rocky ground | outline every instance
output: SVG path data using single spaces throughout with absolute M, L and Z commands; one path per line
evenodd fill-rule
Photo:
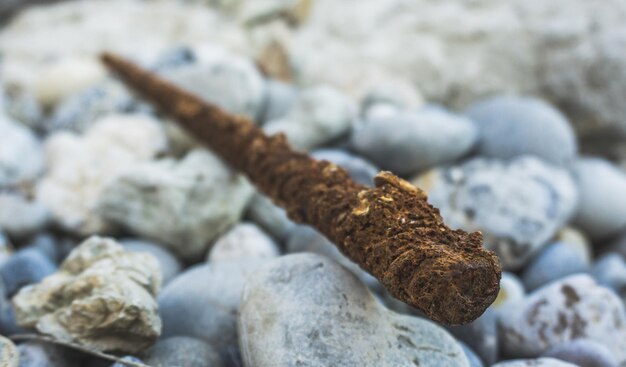
M 150 366 L 276 366 L 547 366 L 626 366 L 626 110 L 625 2 L 619 0 L 409 1 L 343 0 L 210 0 L 182 1 L 97 0 L 56 2 L 38 7 L 12 1 L 0 4 L 0 78 L 0 366 L 27 367 L 111 366 L 111 361 L 48 342 L 20 338 L 15 335 L 35 333 Z M 123 55 L 222 108 L 247 117 L 270 134 L 283 132 L 295 148 L 345 167 L 356 181 L 369 186 L 379 170 L 390 170 L 423 189 L 451 227 L 483 232 L 485 246 L 498 254 L 504 271 L 498 299 L 480 318 L 468 325 L 452 327 L 436 324 L 387 294 L 375 278 L 361 270 L 313 228 L 295 223 L 245 179 L 112 78 L 97 59 L 106 49 Z

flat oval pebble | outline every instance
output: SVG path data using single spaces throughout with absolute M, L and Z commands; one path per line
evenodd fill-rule
M 470 106 L 466 112 L 479 131 L 478 153 L 482 156 L 503 159 L 509 159 L 523 155 L 534 155 L 552 164 L 563 165 L 572 162 L 577 152 L 577 144 L 575 134 L 566 117 L 556 109 L 542 100 L 533 97 L 511 96 L 497 96 L 476 103 Z
M 4 263 L 0 264 L 0 275 L 3 279 L 7 294 L 12 295 L 19 290 L 23 286 L 39 282 L 47 276 L 52 274 L 56 271 L 57 267 L 45 253 L 33 248 L 28 248 L 19 251 L 7 259 Z
M 574 167 L 574 174 L 578 188 L 579 196 L 579 202 L 573 222 L 593 240 L 605 239 L 617 235 L 622 231 L 626 231 L 626 195 L 622 195 L 626 190 L 626 173 L 618 168 L 608 161 L 596 158 L 582 158 L 577 161 Z
M 216 348 L 222 356 L 230 356 L 237 347 L 236 316 L 238 311 L 242 292 L 246 279 L 263 262 L 257 259 L 244 259 L 235 261 L 220 261 L 190 268 L 176 277 L 163 289 L 158 298 L 159 312 L 163 323 L 162 338 L 177 336 L 189 336 L 204 340 Z
M 324 149 L 322 150 L 317 150 L 311 153 L 312 157 L 319 160 L 326 160 L 342 167 L 347 170 L 352 179 L 361 184 L 372 187 L 374 178 L 380 171 L 375 165 L 360 157 L 338 149 Z
M 449 226 L 471 231 L 479 230 L 483 233 L 486 247 L 495 251 L 498 255 L 504 270 L 517 270 L 545 245 L 568 220 L 574 212 L 577 200 L 576 187 L 568 172 L 560 168 L 548 165 L 534 157 L 521 157 L 508 162 L 490 159 L 478 158 L 466 162 L 460 165 L 438 170 L 432 182 L 428 199 L 431 204 L 440 209 L 441 215 Z
M 542 356 L 555 358 L 575 364 L 580 367 L 618 367 L 618 363 L 613 355 L 607 347 L 599 343 L 586 339 L 577 339 L 572 341 L 556 345 L 542 354 Z
M 136 239 L 128 239 L 120 241 L 125 249 L 134 252 L 146 252 L 152 254 L 157 260 L 159 264 L 163 278 L 163 284 L 167 283 L 177 275 L 180 273 L 183 266 L 181 262 L 169 251 L 167 249 L 152 242 Z
M 626 262 L 622 256 L 616 253 L 610 252 L 597 259 L 596 263 L 594 265 L 591 273 L 598 283 L 609 288 L 614 290 L 626 302 Z
M 207 101 L 215 104 L 229 112 L 245 116 L 255 121 L 260 116 L 265 89 L 264 81 L 258 70 L 250 60 L 230 54 L 219 48 L 206 48 L 198 56 L 197 62 L 175 68 L 162 69 L 161 73 L 165 78 L 188 91 L 197 95 Z
M 266 367 L 301 366 L 319 367 L 326 366 L 451 366 L 470 366 L 462 348 L 444 329 L 432 322 L 421 318 L 400 315 L 386 309 L 375 298 L 357 279 L 353 274 L 332 260 L 313 254 L 286 255 L 265 264 L 246 281 L 239 317 L 239 341 L 245 366 L 262 366 Z
M 382 168 L 401 175 L 409 175 L 436 165 L 451 162 L 467 153 L 472 147 L 476 141 L 477 135 L 476 129 L 469 120 L 464 117 L 445 111 L 433 109 L 422 109 L 417 111 L 402 111 L 391 116 L 369 119 L 356 128 L 351 138 L 351 144 L 353 149 L 360 154 L 371 159 L 375 163 Z
M 551 283 L 533 292 L 520 303 L 500 315 L 499 321 L 502 349 L 505 355 L 513 357 L 535 357 L 552 347 L 561 343 L 580 338 L 587 338 L 604 345 L 612 352 L 620 363 L 626 361 L 626 310 L 624 305 L 614 292 L 597 284 L 588 274 L 576 274 Z
M 523 272 L 522 279 L 527 290 L 531 291 L 551 282 L 569 275 L 577 273 L 583 273 L 590 270 L 590 265 L 585 258 L 581 256 L 581 252 L 577 251 L 573 246 L 566 243 L 558 242 L 549 245 L 541 250 L 531 262 L 527 266 Z
M 222 367 L 223 365 L 219 355 L 210 345 L 203 341 L 198 339 L 182 336 L 177 336 L 158 341 L 149 351 L 145 361 L 149 366 L 156 367 L 173 367 L 177 366 L 184 367 Z

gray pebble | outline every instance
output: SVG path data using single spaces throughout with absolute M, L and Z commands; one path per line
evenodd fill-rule
M 524 359 L 512 360 L 504 361 L 493 365 L 490 367 L 580 367 L 573 364 L 556 359 L 552 358 L 539 358 L 535 359 Z
M 137 239 L 126 239 L 119 241 L 125 249 L 135 252 L 146 252 L 152 254 L 157 260 L 161 269 L 163 280 L 163 285 L 167 284 L 172 279 L 179 274 L 182 268 L 181 262 L 169 251 L 165 248 L 149 241 Z
M 11 120 L 0 111 L 0 148 L 0 186 L 7 186 L 16 185 L 33 182 L 42 172 L 44 168 L 44 157 L 43 150 L 40 143 L 36 137 L 28 128 L 23 125 Z
M 397 314 L 385 308 L 355 276 L 337 263 L 325 257 L 314 254 L 298 254 L 285 256 L 267 262 L 247 280 L 243 295 L 239 318 L 239 340 L 245 365 L 269 367 L 296 366 L 320 367 L 325 366 L 470 366 L 460 345 L 444 329 L 425 319 Z
M 266 81 L 265 97 L 261 117 L 261 121 L 265 123 L 272 120 L 280 119 L 287 115 L 296 102 L 298 95 L 297 89 L 290 85 L 279 81 L 271 80 Z
M 51 344 L 32 341 L 29 341 L 24 343 L 19 344 L 17 348 L 19 352 L 20 367 L 74 367 L 80 365 L 80 357 L 74 352 L 72 350 Z
M 158 298 L 159 312 L 163 323 L 162 334 L 163 338 L 174 336 L 189 336 L 204 340 L 215 347 L 222 356 L 229 356 L 237 346 L 236 317 L 240 303 L 241 295 L 246 279 L 262 262 L 258 260 L 249 260 L 227 261 L 217 262 L 193 267 L 180 274 L 165 286 Z
M 39 282 L 45 277 L 55 272 L 57 267 L 45 253 L 33 248 L 27 248 L 17 252 L 0 265 L 0 273 L 5 285 L 7 294 L 10 296 L 17 292 L 23 286 Z
M 151 69 L 155 71 L 162 71 L 168 69 L 173 69 L 188 66 L 198 61 L 197 57 L 192 49 L 186 46 L 175 46 L 170 49 L 166 51 L 152 64 Z
M 626 174 L 606 160 L 594 158 L 582 158 L 575 163 L 574 171 L 579 193 L 579 204 L 573 222 L 588 235 L 591 239 L 596 240 L 606 239 L 619 234 L 622 230 L 626 230 L 626 195 L 622 195 L 626 190 Z
M 290 231 L 297 225 L 289 219 L 285 210 L 273 203 L 271 199 L 261 193 L 257 192 L 253 197 L 249 204 L 246 214 L 245 216 L 259 225 L 276 239 L 280 241 L 285 240 Z
M 292 147 L 301 150 L 309 150 L 332 142 L 348 134 L 356 115 L 356 108 L 353 101 L 337 89 L 322 85 L 303 90 L 294 106 L 286 116 L 268 122 L 264 127 L 265 132 L 271 135 L 278 133 L 284 133 Z
M 524 270 L 522 277 L 526 289 L 531 291 L 551 282 L 569 275 L 577 273 L 583 273 L 588 271 L 590 267 L 585 258 L 581 257 L 581 253 L 572 246 L 566 243 L 560 242 L 556 242 L 542 249 Z
M 118 80 L 108 79 L 96 86 L 90 87 L 67 98 L 57 105 L 51 115 L 43 126 L 46 133 L 50 133 L 61 130 L 68 130 L 78 132 L 83 132 L 88 130 L 92 126 L 94 122 L 109 114 L 141 111 L 145 109 L 141 103 L 137 102 L 126 88 Z
M 626 301 L 626 262 L 622 256 L 616 253 L 607 253 L 598 259 L 593 266 L 592 274 L 598 283 L 614 290 L 622 299 Z
M 15 313 L 14 307 L 11 302 L 7 299 L 2 299 L 0 302 L 0 333 L 4 335 L 24 334 L 31 332 L 23 328 L 18 325 Z
M 359 183 L 372 187 L 374 178 L 380 171 L 376 166 L 364 159 L 355 155 L 350 154 L 342 150 L 334 149 L 325 149 L 323 150 L 318 150 L 311 153 L 314 158 L 320 160 L 326 160 L 342 167 L 348 171 L 352 179 Z
M 323 235 L 311 226 L 305 225 L 299 225 L 290 232 L 286 242 L 286 248 L 288 253 L 294 253 L 307 252 L 319 254 L 329 258 L 337 262 L 352 272 L 365 284 L 373 290 L 378 290 L 380 287 L 378 280 L 362 269 L 356 264 L 343 255 L 338 248 Z
M 459 341 L 459 346 L 460 344 L 469 362 L 469 366 L 472 367 L 484 367 L 484 363 L 482 361 L 476 354 L 468 345 L 464 343 Z
M 254 120 L 260 116 L 265 90 L 265 83 L 258 70 L 250 60 L 232 55 L 217 49 L 205 53 L 197 62 L 175 68 L 168 68 L 161 70 L 160 74 L 167 79 L 188 91 L 232 113 L 243 115 Z
M 542 354 L 542 356 L 556 358 L 560 360 L 572 363 L 580 367 L 618 367 L 618 363 L 612 353 L 602 344 L 586 339 L 577 339 L 572 341 L 556 345 Z
M 455 337 L 465 343 L 488 365 L 495 363 L 497 361 L 499 344 L 498 342 L 497 313 L 489 308 L 486 312 L 477 319 L 466 325 L 454 327 L 450 327 L 449 330 Z
M 542 100 L 530 97 L 508 96 L 498 96 L 481 101 L 470 106 L 466 112 L 469 117 L 473 120 L 479 132 L 478 153 L 483 156 L 504 159 L 509 159 L 523 155 L 534 155 L 552 164 L 563 165 L 572 162 L 577 152 L 577 146 L 575 134 L 567 119 L 559 111 Z
M 505 356 L 516 357 L 533 357 L 558 344 L 580 338 L 587 338 L 604 345 L 612 352 L 620 363 L 626 361 L 626 310 L 623 304 L 613 291 L 599 285 L 587 274 L 576 274 L 556 281 L 537 290 L 524 299 L 521 303 L 500 314 L 499 322 L 502 350 Z
M 209 252 L 206 260 L 210 262 L 235 260 L 249 258 L 267 259 L 279 256 L 280 252 L 277 244 L 255 224 L 248 222 L 244 222 L 236 225 L 216 241 Z
M 189 337 L 181 336 L 177 336 L 158 341 L 151 349 L 146 358 L 146 364 L 155 367 L 173 367 L 177 366 L 184 367 L 223 367 L 220 357 L 210 345 L 201 340 Z
M 472 231 L 481 230 L 484 235 L 486 247 L 495 251 L 499 255 L 504 270 L 516 270 L 522 266 L 550 240 L 561 227 L 569 220 L 575 209 L 577 198 L 575 185 L 567 171 L 544 163 L 535 157 L 521 157 L 508 162 L 477 158 L 460 165 L 436 171 L 429 192 L 429 202 L 439 209 L 447 224 L 453 227 Z
M 451 162 L 465 155 L 473 146 L 477 137 L 476 129 L 468 119 L 448 112 L 430 109 L 424 109 L 417 111 L 402 111 L 392 116 L 369 119 L 355 129 L 351 139 L 352 148 L 361 155 L 369 158 L 380 167 L 401 175 L 408 175 L 438 165 Z
M 7 335 L 22 334 L 29 332 L 19 326 L 18 326 L 13 305 L 6 295 L 6 291 L 3 280 L 0 277 L 0 335 Z
M 29 236 L 44 229 L 50 218 L 48 211 L 44 206 L 35 201 L 30 201 L 20 194 L 16 192 L 0 192 L 0 230 L 4 231 L 13 238 L 24 238 Z

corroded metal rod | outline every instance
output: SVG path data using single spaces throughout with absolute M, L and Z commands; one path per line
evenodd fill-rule
M 430 318 L 445 324 L 461 324 L 469 322 L 481 315 L 497 296 L 501 271 L 497 256 L 482 247 L 482 234 L 449 229 L 443 222 L 438 210 L 427 203 L 427 197 L 421 190 L 388 172 L 382 172 L 377 175 L 374 188 L 368 188 L 353 181 L 345 170 L 327 161 L 316 161 L 306 154 L 291 149 L 283 134 L 268 136 L 258 127 L 243 117 L 231 115 L 119 57 L 106 53 L 102 58 L 103 62 L 129 86 L 161 109 L 234 168 L 246 174 L 255 185 L 278 205 L 285 208 L 290 218 L 297 222 L 312 225 L 333 242 L 345 255 L 379 280 L 394 297 L 422 311 Z

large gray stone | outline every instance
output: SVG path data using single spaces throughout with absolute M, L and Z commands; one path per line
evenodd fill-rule
M 300 254 L 281 257 L 264 265 L 246 281 L 239 318 L 239 338 L 244 364 L 249 367 L 309 366 L 313 367 L 334 366 L 470 366 L 461 346 L 443 329 L 431 322 L 420 318 L 400 315 L 386 309 L 358 280 L 353 274 L 332 260 L 313 254 Z
M 163 322 L 163 337 L 182 336 L 188 336 L 201 339 L 214 346 L 221 355 L 225 357 L 238 353 L 236 324 L 242 291 L 246 280 L 262 262 L 257 259 L 246 259 L 234 261 L 220 261 L 190 268 L 172 280 L 163 290 L 158 298 L 159 312 Z
M 86 133 L 79 135 L 65 131 L 59 131 L 49 136 L 45 144 L 48 167 L 46 174 L 36 187 L 35 198 L 49 209 L 55 223 L 65 230 L 81 235 L 105 233 L 111 229 L 109 224 L 97 213 L 97 203 L 103 189 L 125 171 L 133 171 L 137 164 L 151 159 L 164 150 L 167 144 L 164 131 L 155 119 L 145 115 L 125 115 L 113 114 L 102 118 L 94 122 Z

